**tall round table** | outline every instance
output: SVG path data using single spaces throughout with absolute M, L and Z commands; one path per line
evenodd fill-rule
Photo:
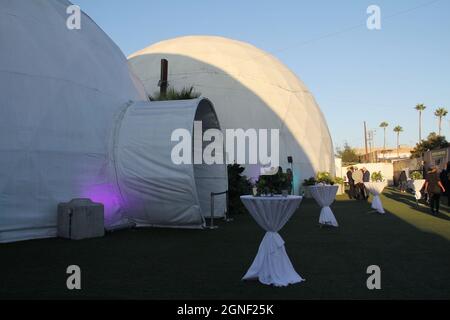
M 287 222 L 299 206 L 302 200 L 302 196 L 287 196 L 257 197 L 251 196 L 241 196 L 241 201 L 258 224 L 266 233 L 259 247 L 258 252 L 250 268 L 244 276 L 242 280 L 250 280 L 259 279 L 260 282 L 267 285 L 284 286 L 291 284 L 298 283 L 304 280 L 294 269 L 285 249 L 284 242 L 278 232 Z
M 373 196 L 372 205 L 372 209 L 376 210 L 378 213 L 383 214 L 385 213 L 380 197 L 380 196 L 384 189 L 387 185 L 387 183 L 383 181 L 384 182 L 365 182 L 364 184 L 366 188 Z
M 338 223 L 330 207 L 330 205 L 334 202 L 339 186 L 337 185 L 315 185 L 310 187 L 309 187 L 311 195 L 322 208 L 320 213 L 319 220 L 319 224 L 324 225 L 332 226 L 334 227 L 338 227 Z
M 425 179 L 418 179 L 416 180 L 412 180 L 411 184 L 413 189 L 415 193 L 415 197 L 416 201 L 419 201 L 421 198 L 422 197 L 421 190 L 423 187 L 426 181 Z

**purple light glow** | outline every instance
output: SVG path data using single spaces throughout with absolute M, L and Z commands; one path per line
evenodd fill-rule
M 100 184 L 96 185 L 91 185 L 82 193 L 82 197 L 91 199 L 94 202 L 102 203 L 104 205 L 105 215 L 105 219 L 109 220 L 113 217 L 115 213 L 117 213 L 121 206 L 121 199 L 119 194 L 117 190 L 113 185 L 109 184 Z

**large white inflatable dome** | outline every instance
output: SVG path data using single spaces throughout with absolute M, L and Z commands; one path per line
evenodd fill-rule
M 299 187 L 303 179 L 313 176 L 319 171 L 326 171 L 334 173 L 334 156 L 332 140 L 324 117 L 312 94 L 298 77 L 279 61 L 271 55 L 249 44 L 225 38 L 212 36 L 187 36 L 157 43 L 133 54 L 128 58 L 133 70 L 143 83 L 147 92 L 152 93 L 158 90 L 158 82 L 160 75 L 160 60 L 165 57 L 169 62 L 169 85 L 179 89 L 186 86 L 194 86 L 196 90 L 213 101 L 223 129 L 253 128 L 258 129 L 280 129 L 280 164 L 285 169 L 290 167 L 287 157 L 292 155 L 295 180 L 295 191 L 299 193 Z M 255 171 L 247 166 L 249 176 L 255 176 Z
M 86 15 L 81 15 L 81 30 L 70 30 L 66 27 L 68 0 L 1 0 L 0 5 L 0 214 L 0 242 L 51 236 L 56 236 L 56 207 L 58 202 L 68 201 L 72 198 L 87 197 L 104 203 L 107 210 L 106 223 L 113 224 L 120 219 L 117 190 L 110 171 L 112 140 L 117 113 L 125 107 L 129 101 L 146 99 L 144 91 L 138 80 L 132 76 L 125 57 L 120 50 L 102 30 Z

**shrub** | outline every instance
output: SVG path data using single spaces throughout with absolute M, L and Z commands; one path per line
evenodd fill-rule
M 233 214 L 246 213 L 246 209 L 242 203 L 240 197 L 242 195 L 246 195 L 251 194 L 252 184 L 248 178 L 241 173 L 246 169 L 237 164 L 233 164 L 228 166 L 228 180 L 229 202 L 229 211 Z
M 335 181 L 334 180 L 331 176 L 329 172 L 318 172 L 316 177 L 317 183 L 321 183 L 329 185 L 334 185 Z
M 194 99 L 199 98 L 201 94 L 197 92 L 194 91 L 194 86 L 189 86 L 191 87 L 185 87 L 180 91 L 179 91 L 172 87 L 167 90 L 166 94 L 162 95 L 161 96 L 160 92 L 155 92 L 153 96 L 149 95 L 149 99 L 152 101 L 156 101 L 177 100 L 183 100 Z
M 337 177 L 334 179 L 335 183 L 340 185 L 344 184 L 344 179 L 340 177 Z
M 284 189 L 290 191 L 292 187 L 291 178 L 288 173 L 284 173 L 281 167 L 280 167 L 277 173 L 273 175 L 268 175 L 260 176 L 256 184 L 259 194 L 281 194 Z
M 371 180 L 375 182 L 382 182 L 384 179 L 382 174 L 380 170 L 379 172 L 373 172 L 371 176 Z
M 423 174 L 419 171 L 415 171 L 411 173 L 410 176 L 413 180 L 419 180 L 423 179 Z
M 304 181 L 302 185 L 305 186 L 311 186 L 316 184 L 317 182 L 315 177 L 311 177 L 308 179 L 304 179 Z
M 337 148 L 337 155 L 342 159 L 342 163 L 345 165 L 354 164 L 360 162 L 358 154 L 357 155 L 356 150 L 346 143 L 345 142 L 343 150 L 342 148 Z

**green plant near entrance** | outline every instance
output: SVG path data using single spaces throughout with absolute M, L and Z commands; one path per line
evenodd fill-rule
M 247 195 L 251 193 L 252 184 L 246 176 L 242 174 L 245 168 L 237 164 L 229 164 L 228 167 L 228 181 L 229 203 L 229 211 L 233 214 L 241 214 L 247 212 L 241 201 L 240 196 Z
M 172 87 L 168 88 L 167 92 L 164 94 L 159 93 L 161 92 L 155 92 L 153 96 L 149 95 L 149 99 L 152 101 L 157 101 L 178 100 L 184 100 L 195 99 L 201 96 L 201 94 L 200 93 L 195 91 L 193 86 L 189 86 L 191 87 L 184 87 L 183 89 L 179 90 L 176 89 Z
M 291 179 L 288 173 L 284 173 L 280 167 L 278 171 L 275 175 L 266 175 L 260 176 L 256 184 L 258 194 L 282 194 L 283 190 L 291 191 L 292 186 Z

